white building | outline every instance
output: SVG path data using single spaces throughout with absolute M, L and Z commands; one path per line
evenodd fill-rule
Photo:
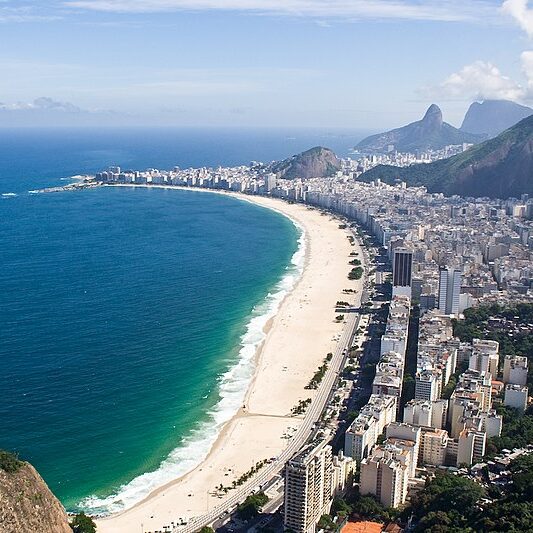
M 331 447 L 323 441 L 309 445 L 288 462 L 285 469 L 286 478 L 285 487 L 285 501 L 284 522 L 286 528 L 298 533 L 314 533 L 318 522 L 321 516 L 328 513 L 333 499 L 333 463 Z
M 457 458 L 457 466 L 464 464 L 469 466 L 480 461 L 485 453 L 486 437 L 485 431 L 484 432 L 466 428 L 459 435 L 458 441 Z
M 442 429 L 430 428 L 422 430 L 420 452 L 419 456 L 421 464 L 436 466 L 441 466 L 445 464 L 446 454 L 449 439 L 447 431 Z
M 461 271 L 457 269 L 441 269 L 439 276 L 439 302 L 438 306 L 440 311 L 444 314 L 448 315 L 452 314 L 457 316 L 459 312 L 460 302 L 461 278 Z
M 503 417 L 497 414 L 495 409 L 488 410 L 490 411 L 480 413 L 483 422 L 482 428 L 486 433 L 488 438 L 502 435 L 501 434 L 503 423 Z
M 429 400 L 415 399 L 408 402 L 405 406 L 403 419 L 405 423 L 417 426 L 425 426 L 427 427 L 432 426 L 432 404 Z
M 473 339 L 472 346 L 473 344 L 472 353 L 469 362 L 469 369 L 484 373 L 491 373 L 492 379 L 496 379 L 498 375 L 499 353 L 499 344 L 497 341 L 489 340 Z
M 440 396 L 442 385 L 441 375 L 437 371 L 431 370 L 422 370 L 424 371 L 417 372 L 415 378 L 415 399 L 423 399 L 431 401 L 437 400 Z
M 369 458 L 364 459 L 361 463 L 360 472 L 360 493 L 363 495 L 371 494 L 376 496 L 381 503 L 386 507 L 397 507 L 406 502 L 409 474 L 409 453 L 405 450 L 400 449 L 393 446 L 379 446 L 372 454 Z
M 504 360 L 503 375 L 503 382 L 513 384 L 525 386 L 527 382 L 528 364 L 527 357 L 519 356 L 511 356 L 507 355 Z
M 516 385 L 512 384 L 507 384 L 505 388 L 504 405 L 510 407 L 515 408 L 523 412 L 527 408 L 528 394 L 528 390 L 527 386 Z
M 344 451 L 345 455 L 359 461 L 368 456 L 372 449 L 375 445 L 379 436 L 388 424 L 396 420 L 397 400 L 396 396 L 387 396 L 381 397 L 372 394 L 368 403 L 361 410 L 359 414 L 346 431 Z
M 405 423 L 393 422 L 387 426 L 386 433 L 387 443 L 389 443 L 406 450 L 409 454 L 410 458 L 409 463 L 409 472 L 408 474 L 410 478 L 415 478 L 418 461 L 421 433 L 421 428 Z

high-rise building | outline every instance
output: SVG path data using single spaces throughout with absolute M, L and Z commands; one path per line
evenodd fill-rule
M 442 429 L 432 428 L 425 428 L 422 432 L 419 459 L 422 464 L 436 466 L 441 466 L 445 464 L 446 456 L 446 452 L 448 444 L 448 432 Z
M 505 406 L 511 407 L 523 412 L 527 408 L 528 394 L 528 390 L 527 386 L 516 385 L 512 384 L 507 384 L 505 388 L 504 403 Z
M 528 365 L 528 361 L 526 357 L 520 356 L 511 356 L 507 355 L 504 360 L 503 377 L 504 382 L 523 386 L 527 384 Z
M 360 493 L 363 495 L 373 494 L 386 507 L 397 507 L 406 502 L 409 475 L 410 459 L 410 455 L 408 451 L 397 447 L 391 444 L 387 444 L 376 448 L 372 455 L 361 462 L 360 469 Z
M 375 445 L 380 434 L 384 431 L 385 427 L 396 419 L 397 405 L 397 397 L 388 395 L 386 396 L 379 396 L 372 394 L 367 404 L 363 407 L 358 415 L 346 431 L 345 436 L 345 446 L 344 451 L 345 455 L 359 461 L 368 456 Z
M 331 446 L 327 445 L 326 440 L 310 444 L 287 463 L 285 471 L 286 475 L 285 488 L 285 512 L 284 517 L 285 527 L 297 533 L 314 533 L 317 524 L 321 516 L 328 513 L 333 499 L 333 462 Z
M 440 397 L 442 381 L 438 372 L 430 370 L 425 370 L 416 373 L 415 380 L 415 399 L 420 399 L 432 401 L 436 400 Z
M 394 251 L 393 264 L 393 295 L 405 295 L 411 297 L 412 277 L 412 273 L 413 251 L 403 248 L 399 248 Z
M 457 466 L 465 464 L 468 466 L 479 462 L 485 453 L 486 437 L 486 433 L 482 431 L 478 431 L 466 428 L 459 434 L 458 441 Z
M 447 315 L 452 314 L 457 315 L 459 312 L 459 308 L 461 284 L 461 271 L 457 269 L 443 269 L 440 270 L 439 281 L 439 301 L 438 305 L 440 312 Z
M 265 184 L 267 192 L 271 192 L 276 188 L 277 184 L 277 180 L 276 175 L 271 173 L 267 176 L 265 180 Z

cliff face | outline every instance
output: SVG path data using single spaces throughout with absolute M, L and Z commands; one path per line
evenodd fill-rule
M 464 143 L 478 143 L 484 140 L 486 136 L 462 131 L 444 122 L 440 108 L 433 103 L 428 109 L 424 117 L 420 120 L 399 128 L 383 133 L 368 137 L 355 146 L 359 150 L 365 152 L 386 152 L 389 146 L 393 146 L 394 150 L 402 152 L 410 152 L 441 149 L 448 145 L 456 145 Z
M 72 533 L 65 510 L 49 489 L 45 482 L 31 465 L 24 463 L 16 472 L 7 472 L 0 468 L 0 532 L 5 533 Z
M 530 116 L 497 136 L 456 156 L 429 164 L 414 165 L 406 168 L 378 166 L 360 176 L 363 181 L 378 179 L 391 183 L 399 179 L 415 186 L 422 185 L 426 186 L 430 192 L 440 192 L 465 196 L 507 198 L 512 196 L 518 198 L 522 194 L 533 194 L 533 116 Z
M 297 179 L 295 178 L 307 179 L 317 177 L 328 177 L 333 175 L 341 167 L 341 163 L 333 151 L 329 149 L 321 147 L 316 147 L 300 154 L 296 155 L 272 165 L 271 171 L 277 173 L 279 177 L 286 179 Z
M 486 134 L 491 137 L 496 136 L 525 118 L 533 114 L 533 109 L 515 103 L 511 101 L 501 100 L 488 100 L 481 102 L 476 102 L 472 103 L 466 114 L 462 125 L 461 130 L 473 133 Z

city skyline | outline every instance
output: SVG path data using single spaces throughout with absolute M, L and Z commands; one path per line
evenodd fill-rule
M 0 112 L 5 126 L 23 124 L 124 125 L 314 127 L 319 126 L 370 129 L 394 127 L 418 119 L 431 102 L 440 104 L 446 121 L 458 126 L 472 100 L 501 98 L 532 104 L 533 56 L 531 41 L 533 12 L 525 0 L 455 2 L 374 1 L 252 0 L 147 0 L 143 1 L 99 0 L 38 2 L 6 0 L 0 6 L 3 45 L 0 60 L 5 75 L 0 91 Z

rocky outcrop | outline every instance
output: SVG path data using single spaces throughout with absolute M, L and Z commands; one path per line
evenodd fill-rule
M 428 109 L 421 120 L 393 130 L 368 137 L 359 143 L 356 147 L 357 151 L 366 152 L 386 153 L 392 149 L 401 152 L 408 152 L 425 151 L 430 149 L 437 150 L 449 145 L 457 145 L 465 143 L 478 143 L 486 139 L 486 135 L 480 135 L 464 132 L 444 122 L 441 109 L 433 103 Z
M 533 109 L 516 103 L 511 101 L 501 100 L 485 100 L 485 101 L 472 103 L 466 114 L 460 130 L 472 133 L 485 134 L 489 137 L 493 137 L 516 124 L 520 121 L 533 114 Z
M 287 159 L 273 164 L 270 170 L 278 175 L 278 177 L 286 179 L 306 179 L 318 177 L 328 177 L 334 175 L 341 167 L 341 162 L 332 150 L 322 147 L 315 147 L 311 149 Z
M 0 468 L 0 532 L 5 533 L 72 533 L 64 508 L 50 490 L 44 481 L 34 468 L 29 463 L 23 463 L 16 471 L 8 472 Z

